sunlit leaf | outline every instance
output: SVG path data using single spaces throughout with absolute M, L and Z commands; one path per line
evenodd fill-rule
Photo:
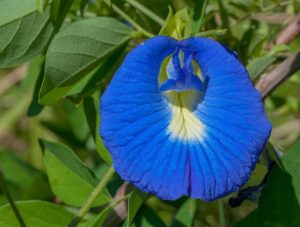
M 94 189 L 98 181 L 87 166 L 84 165 L 75 155 L 70 149 L 60 144 L 44 141 L 41 141 L 44 151 L 44 162 L 47 173 L 52 190 L 57 197 L 67 204 L 76 206 L 80 206 L 83 204 Z M 109 201 L 110 197 L 107 191 L 105 191 L 99 196 L 94 204 L 96 206 L 107 203 Z
M 26 226 L 31 227 L 65 227 L 69 222 L 74 215 L 62 207 L 58 205 L 44 201 L 23 201 L 21 202 L 17 202 L 16 204 L 25 222 Z M 9 205 L 5 205 L 0 208 L 0 226 L 7 227 L 14 227 L 19 226 L 18 221 L 13 211 Z

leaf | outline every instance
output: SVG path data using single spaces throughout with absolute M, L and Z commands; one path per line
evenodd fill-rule
M 36 4 L 37 8 L 40 13 L 43 13 L 47 6 L 50 0 L 36 0 Z
M 226 29 L 222 29 L 220 30 L 210 30 L 202 32 L 196 33 L 195 36 L 205 37 L 214 36 L 220 36 L 225 35 L 228 30 Z
M 259 206 L 257 212 L 257 220 L 258 226 L 298 226 L 300 222 L 300 152 L 300 140 L 287 154 L 283 156 L 282 161 L 283 166 L 285 170 L 282 170 L 277 166 L 273 169 L 269 178 L 266 186 L 263 191 L 259 201 Z M 282 212 L 287 211 L 289 212 Z
M 256 209 L 253 211 L 248 215 L 244 218 L 234 225 L 234 227 L 244 227 L 257 226 L 256 219 L 257 221 L 257 211 Z
M 125 224 L 124 222 L 124 227 L 128 227 L 132 225 L 131 224 L 135 216 L 140 208 L 144 202 L 148 195 L 145 193 L 135 188 L 131 193 L 131 194 L 128 201 L 128 214 Z
M 156 212 L 150 208 L 146 206 L 143 206 L 139 211 L 137 216 L 131 226 L 134 227 L 141 227 L 139 226 L 146 227 L 166 227 L 166 224 L 164 223 Z M 179 225 L 178 227 L 180 227 Z
M 48 202 L 42 201 L 21 201 L 19 202 L 15 202 L 25 222 L 26 226 L 31 227 L 65 227 L 69 222 L 74 215 L 62 207 Z M 0 226 L 7 227 L 14 227 L 19 226 L 19 224 L 14 213 L 9 205 L 5 205 L 0 207 Z
M 38 103 L 38 96 L 41 85 L 43 80 L 44 70 L 44 60 L 41 66 L 39 74 L 35 83 L 35 85 L 31 102 L 27 111 L 27 116 L 33 117 L 37 115 L 43 110 L 43 106 Z M 35 66 L 34 64 L 33 67 Z
M 171 7 L 169 7 L 169 13 L 167 18 L 159 33 L 160 35 L 164 35 L 173 37 L 177 39 L 182 39 L 182 38 L 190 36 L 192 31 L 191 23 L 192 23 L 190 16 L 187 9 L 185 8 L 181 10 L 180 10 L 174 15 Z
M 269 55 L 261 57 L 256 58 L 250 62 L 247 66 L 247 68 L 249 72 L 251 78 L 254 79 L 258 77 L 260 75 L 271 65 L 276 61 L 276 58 L 272 56 L 267 56 Z
M 0 151 L 0 166 L 2 171 L 9 190 L 13 198 L 17 200 L 24 199 L 50 199 L 54 196 L 51 192 L 50 187 L 47 181 L 45 174 L 44 174 L 28 165 L 12 154 L 14 153 L 7 151 Z
M 191 31 L 192 29 L 192 34 L 194 34 L 198 33 L 203 23 L 203 21 L 207 5 L 208 1 L 209 0 L 203 0 L 201 1 L 195 1 L 195 5 L 192 10 L 191 14 L 192 20 L 192 25 Z
M 179 226 L 192 227 L 193 225 L 194 216 L 196 211 L 196 201 L 192 199 L 187 199 L 179 209 L 177 213 L 176 214 L 175 219 L 172 224 L 172 226 Z
M 98 181 L 92 173 L 77 157 L 70 149 L 62 145 L 42 140 L 41 142 L 44 152 L 44 162 L 46 170 L 52 190 L 57 197 L 67 204 L 75 206 L 80 206 L 83 204 L 94 189 Z M 95 202 L 94 206 L 102 205 L 110 201 L 110 197 L 107 191 L 106 191 L 100 195 Z
M 86 97 L 83 102 L 85 114 L 92 136 L 94 140 L 99 154 L 105 162 L 111 165 L 112 161 L 112 159 L 108 151 L 105 147 L 103 143 L 102 139 L 99 134 L 99 129 L 100 123 L 99 125 L 100 119 L 99 114 L 97 110 L 99 109 L 99 99 L 94 101 L 94 99 L 90 97 Z
M 112 210 L 114 208 L 111 206 L 106 207 L 104 210 L 103 210 L 95 217 L 91 218 L 88 222 L 84 227 L 97 227 L 102 226 L 107 217 Z
M 55 26 L 56 31 L 59 29 L 62 24 L 67 13 L 73 2 L 73 0 L 52 0 L 51 8 L 50 13 L 51 11 L 51 19 L 52 21 Z
M 266 185 L 261 195 L 257 209 L 245 218 L 247 220 L 242 220 L 235 226 L 262 226 L 266 227 L 281 226 L 298 226 L 300 222 L 300 215 L 299 217 L 300 209 L 300 140 L 287 154 L 282 157 L 282 163 L 284 170 L 277 166 L 273 168 Z
M 0 68 L 5 68 L 14 66 L 25 62 L 41 53 L 45 48 L 52 36 L 54 30 L 50 19 L 48 7 L 41 15 L 37 8 L 34 0 L 8 0 L 10 1 L 0 0 L 0 13 L 1 17 L 0 24 Z
M 69 91 L 72 86 L 90 71 L 96 67 L 104 60 L 117 50 L 125 45 L 129 41 L 132 29 L 112 18 L 102 17 L 97 17 L 78 21 L 71 24 L 56 34 L 49 47 L 46 56 L 45 75 L 40 94 L 40 103 L 44 105 L 49 104 L 53 104 Z

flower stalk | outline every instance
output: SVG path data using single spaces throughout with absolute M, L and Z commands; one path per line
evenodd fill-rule
M 103 178 L 98 184 L 86 202 L 81 208 L 77 216 L 73 218 L 68 226 L 69 227 L 74 227 L 78 225 L 88 211 L 89 211 L 99 195 L 105 188 L 106 186 L 113 176 L 115 172 L 113 167 L 112 165 L 106 174 Z

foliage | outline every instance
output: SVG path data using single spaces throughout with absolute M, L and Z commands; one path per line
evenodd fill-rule
M 0 0 L 0 173 L 0 226 L 18 226 L 17 211 L 29 227 L 58 226 L 76 226 L 128 226 L 219 226 L 218 202 L 197 201 L 186 197 L 173 202 L 163 201 L 135 189 L 119 195 L 123 182 L 116 174 L 104 183 L 108 183 L 88 208 L 85 203 L 98 186 L 99 179 L 106 179 L 112 159 L 104 146 L 99 131 L 99 99 L 128 52 L 146 39 L 158 34 L 168 35 L 180 39 L 193 35 L 211 37 L 236 51 L 240 59 L 246 66 L 254 83 L 262 74 L 271 70 L 288 56 L 300 50 L 300 36 L 286 44 L 272 44 L 280 32 L 300 9 L 300 2 L 296 0 L 285 1 L 269 0 L 155 0 L 149 1 L 140 0 Z M 278 164 L 273 168 L 264 185 L 256 192 L 257 196 L 251 196 L 236 209 L 229 206 L 228 199 L 238 194 L 223 198 L 226 226 L 299 226 L 300 186 L 299 166 L 300 152 L 300 103 L 300 72 L 298 71 L 276 89 L 265 101 L 265 107 L 273 126 L 271 145 L 284 153 Z M 259 185 L 264 179 L 273 149 L 266 149 L 250 180 L 244 188 Z M 110 211 L 128 200 L 128 214 L 116 221 Z M 15 202 L 17 212 L 9 201 L 10 196 Z

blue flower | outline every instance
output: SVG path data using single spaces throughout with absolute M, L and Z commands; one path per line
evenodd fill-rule
M 260 154 L 268 139 L 271 129 L 271 125 L 266 116 L 259 92 L 254 88 L 245 68 L 239 61 L 235 54 L 214 40 L 203 38 L 193 37 L 180 41 L 164 36 L 157 36 L 141 44 L 129 53 L 108 87 L 101 100 L 101 125 L 100 129 L 105 145 L 112 155 L 114 168 L 122 178 L 144 191 L 153 194 L 162 199 L 173 200 L 185 195 L 209 201 L 225 196 L 238 189 L 247 182 Z

